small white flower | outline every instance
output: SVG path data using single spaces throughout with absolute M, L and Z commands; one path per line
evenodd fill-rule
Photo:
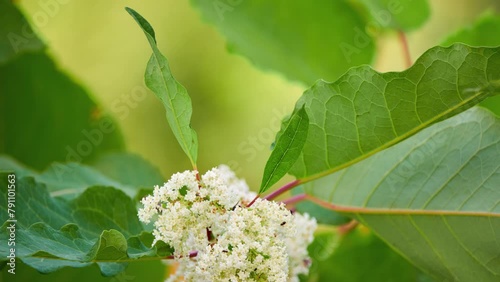
M 314 239 L 313 234 L 317 227 L 317 223 L 315 219 L 310 217 L 307 213 L 303 214 L 295 213 L 293 219 L 296 230 L 295 236 L 287 237 L 286 243 L 287 247 L 287 252 L 289 256 L 290 277 L 296 277 L 300 274 L 308 274 L 308 272 L 311 260 L 309 256 L 308 257 L 307 247 Z
M 154 221 L 154 243 L 161 240 L 174 248 L 174 258 L 179 264 L 176 274 L 166 281 L 175 281 L 183 277 L 186 281 L 296 281 L 298 274 L 307 274 L 310 259 L 307 253 L 307 246 L 312 240 L 313 233 L 316 227 L 316 221 L 307 215 L 293 214 L 282 204 L 257 198 L 251 207 L 246 207 L 256 196 L 244 181 L 237 178 L 227 166 L 220 166 L 205 173 L 198 182 L 196 171 L 188 171 L 174 174 L 169 181 L 162 186 L 155 186 L 153 194 L 142 199 L 143 208 L 138 211 L 139 219 L 146 223 Z M 195 258 L 188 257 L 194 251 L 198 252 Z

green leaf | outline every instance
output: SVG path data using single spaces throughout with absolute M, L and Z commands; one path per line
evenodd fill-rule
M 198 7 L 204 19 L 216 26 L 226 39 L 230 51 L 246 56 L 253 63 L 262 68 L 278 71 L 291 80 L 298 80 L 310 85 L 318 79 L 335 80 L 350 67 L 370 63 L 374 55 L 374 43 L 372 38 L 365 33 L 365 20 L 348 1 L 316 0 L 313 6 L 310 2 L 297 0 L 251 1 L 216 1 L 192 0 L 193 4 Z
M 119 190 L 109 187 L 96 186 L 88 189 L 78 197 L 70 201 L 51 197 L 44 184 L 36 183 L 31 177 L 16 179 L 16 199 L 15 216 L 17 220 L 16 227 L 16 256 L 26 264 L 44 273 L 52 272 L 67 266 L 74 267 L 85 267 L 94 263 L 98 264 L 103 275 L 109 276 L 115 275 L 124 270 L 128 262 L 154 258 L 159 259 L 156 247 L 144 246 L 144 226 L 138 221 L 136 205 L 134 201 Z M 0 238 L 5 242 L 9 235 L 7 228 L 11 223 L 6 221 L 9 217 L 6 206 L 2 205 L 0 209 L 0 220 L 4 223 L 0 230 Z M 0 198 L 1 202 L 7 202 L 7 187 L 5 174 L 0 174 L 2 182 L 0 188 L 2 194 Z M 7 244 L 1 244 L 0 250 L 3 261 L 9 252 Z
M 164 183 L 165 179 L 161 174 L 158 168 L 154 166 L 139 155 L 127 153 L 111 153 L 102 156 L 92 163 L 91 162 L 92 167 L 96 169 L 108 177 L 125 185 L 126 185 L 138 188 L 152 187 L 156 185 L 160 185 Z
M 0 172 L 15 172 L 18 178 L 19 177 L 30 176 L 39 175 L 37 174 L 39 173 L 32 169 L 27 167 L 16 160 L 9 156 L 4 155 L 0 155 Z
M 304 185 L 307 192 L 315 197 L 317 202 L 327 207 L 357 218 L 360 222 L 369 227 L 385 241 L 416 266 L 429 273 L 439 281 L 499 281 L 500 277 L 500 202 L 500 120 L 486 110 L 476 107 L 461 114 L 427 128 L 414 136 L 386 150 L 352 166 L 327 177 L 320 182 L 315 181 Z
M 78 195 L 89 187 L 98 185 L 114 187 L 121 190 L 132 197 L 136 194 L 138 188 L 125 184 L 119 182 L 104 175 L 92 167 L 78 163 L 54 163 L 42 173 L 37 175 L 29 175 L 35 178 L 37 182 L 44 183 L 52 196 L 63 196 L 72 198 Z
M 0 11 L 2 11 L 2 15 L 0 18 L 0 65 L 1 65 L 9 61 L 15 57 L 27 52 L 42 51 L 45 46 L 38 38 L 28 23 L 19 10 L 14 4 L 12 0 L 0 0 Z
M 374 282 L 423 282 L 424 275 L 402 257 L 389 248 L 386 244 L 375 236 L 365 228 L 358 228 L 343 236 L 339 236 L 338 233 L 328 230 L 318 232 L 315 236 L 315 240 L 308 248 L 308 250 L 313 262 L 310 268 L 310 276 L 303 281 L 328 282 L 332 281 L 353 282 L 363 282 L 367 281 Z
M 459 30 L 443 41 L 442 45 L 447 46 L 457 42 L 461 42 L 473 46 L 500 46 L 500 15 L 488 12 L 483 15 L 474 23 Z M 491 99 L 489 99 L 481 103 L 481 105 L 493 111 L 498 115 L 500 115 L 500 95 Z
M 366 7 L 366 11 L 370 16 L 370 22 L 368 23 L 368 27 L 398 29 L 396 30 L 408 31 L 413 30 L 423 25 L 429 17 L 430 13 L 430 8 L 427 0 L 400 0 L 396 1 L 392 0 L 355 0 Z
M 47 282 L 63 281 L 82 282 L 86 282 L 90 281 L 95 282 L 129 282 L 138 280 L 145 281 L 164 281 L 165 279 L 166 266 L 159 261 L 143 261 L 131 262 L 125 271 L 118 274 L 112 278 L 106 277 L 101 275 L 98 270 L 98 266 L 94 264 L 87 267 L 77 268 L 64 268 L 56 272 L 53 272 L 49 274 L 42 274 L 30 267 L 20 261 L 16 261 L 16 273 L 14 276 L 6 271 L 0 271 L 0 281 L 5 281 L 22 282 L 26 281 Z
M 276 139 L 276 143 L 272 152 L 265 166 L 263 178 L 259 192 L 259 194 L 263 193 L 282 178 L 287 173 L 297 160 L 301 152 L 306 140 L 308 130 L 309 122 L 305 109 L 303 108 L 295 112 L 283 125 Z
M 133 281 L 139 277 L 147 281 L 163 281 L 165 276 L 165 265 L 158 261 L 148 262 L 141 262 L 131 263 L 125 272 L 120 273 L 112 278 L 102 276 L 95 268 L 97 267 L 93 266 L 78 268 L 67 268 L 48 274 L 42 274 L 31 268 L 19 261 L 16 265 L 16 273 L 14 276 L 4 271 L 0 274 L 0 279 L 5 279 L 2 281 L 32 281 L 43 282 L 64 281 L 85 282 L 89 281 L 98 282 L 124 282 Z
M 88 255 L 90 257 L 94 260 L 103 260 L 101 261 L 117 260 L 117 261 L 125 259 L 128 257 L 127 252 L 127 241 L 123 234 L 115 230 L 111 229 L 112 230 L 104 230 L 99 238 L 98 242 L 95 244 Z
M 123 149 L 124 145 L 120 131 L 112 118 L 102 113 L 101 109 L 92 101 L 87 92 L 59 69 L 48 55 L 38 51 L 38 53 L 26 53 L 4 65 L 0 65 L 0 130 L 2 137 L 0 141 L 0 153 L 11 155 L 16 159 L 36 169 L 42 170 L 54 161 L 77 162 L 89 160 L 106 151 Z
M 486 98 L 500 93 L 500 48 L 476 48 L 458 44 L 446 48 L 436 47 L 429 50 L 420 57 L 411 68 L 403 72 L 378 73 L 370 68 L 364 66 L 351 69 L 337 81 L 332 83 L 320 81 L 304 93 L 295 108 L 305 106 L 310 122 L 308 136 L 301 157 L 292 168 L 291 173 L 306 180 L 314 179 L 334 172 L 360 161 L 409 137 L 434 123 L 442 120 L 468 109 Z
M 91 159 L 105 151 L 112 150 L 122 150 L 124 145 L 121 135 L 113 119 L 102 113 L 102 109 L 94 102 L 86 91 L 58 68 L 50 57 L 45 53 L 44 46 L 33 31 L 26 20 L 10 0 L 0 0 L 0 8 L 2 15 L 0 22 L 0 134 L 5 137 L 0 140 L 0 153 L 6 153 L 36 169 L 43 169 L 54 161 L 81 161 Z
M 492 12 L 488 12 L 480 17 L 479 19 L 470 25 L 463 28 L 457 31 L 444 40 L 441 45 L 446 46 L 453 44 L 458 42 L 474 46 L 500 46 L 500 15 L 496 15 Z
M 186 89 L 178 82 L 174 78 L 170 70 L 168 62 L 157 47 L 155 35 L 153 28 L 140 14 L 130 8 L 126 8 L 127 12 L 130 14 L 143 30 L 153 51 L 153 54 L 148 63 L 145 75 L 145 80 L 146 84 L 162 102 L 166 110 L 166 114 L 167 120 L 178 142 L 190 160 L 193 166 L 196 167 L 198 148 L 198 142 L 196 133 L 191 127 L 192 106 L 191 101 Z
M 73 198 L 80 194 L 89 187 L 98 185 L 103 186 L 110 186 L 121 190 L 131 197 L 136 197 L 142 188 L 151 188 L 155 185 L 159 185 L 164 183 L 164 179 L 156 168 L 137 155 L 121 153 L 114 153 L 105 155 L 94 163 L 95 167 L 90 166 L 78 163 L 54 163 L 43 172 L 39 173 L 23 166 L 9 157 L 0 155 L 0 170 L 15 172 L 18 177 L 30 176 L 34 178 L 37 182 L 45 184 L 52 196 L 63 196 L 68 199 Z

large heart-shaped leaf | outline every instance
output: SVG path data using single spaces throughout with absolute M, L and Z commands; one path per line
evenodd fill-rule
M 305 82 L 308 86 L 321 78 L 328 80 L 335 80 L 351 66 L 370 63 L 374 53 L 374 44 L 372 38 L 365 33 L 365 20 L 352 5 L 346 1 L 316 0 L 313 5 L 307 1 L 296 0 L 252 1 L 216 1 L 192 0 L 193 4 L 198 7 L 204 19 L 215 25 L 227 39 L 229 50 L 248 57 L 253 63 L 263 68 L 278 71 L 290 79 Z
M 500 94 L 500 48 L 472 48 L 458 43 L 447 48 L 436 47 L 429 50 L 419 58 L 411 68 L 403 72 L 379 73 L 368 67 L 353 68 L 335 82 L 331 83 L 320 81 L 305 93 L 297 103 L 296 110 L 305 105 L 310 121 L 308 136 L 301 157 L 290 172 L 305 181 L 323 176 L 353 164 L 397 143 L 438 121 L 445 119 L 469 108 L 490 96 Z
M 0 219 L 3 224 L 0 230 L 0 238 L 6 242 L 10 233 L 8 227 L 15 223 L 16 233 L 16 257 L 41 272 L 46 273 L 54 271 L 66 266 L 77 267 L 84 267 L 94 263 L 98 264 L 103 274 L 108 276 L 117 274 L 125 269 L 127 262 L 143 259 L 160 258 L 170 253 L 168 246 L 158 243 L 151 249 L 152 235 L 146 232 L 143 225 L 138 221 L 136 203 L 122 192 L 111 187 L 95 186 L 88 189 L 76 198 L 70 201 L 51 197 L 43 184 L 36 183 L 33 178 L 25 177 L 16 180 L 16 201 L 15 212 L 2 205 L 0 209 Z M 7 203 L 7 175 L 3 172 L 0 187 L 1 194 L 0 199 L 3 203 Z M 10 251 L 8 245 L 3 243 L 0 247 L 1 258 L 5 260 Z M 6 219 L 13 219 L 12 212 L 17 222 L 10 222 Z
M 473 46 L 500 46 L 500 15 L 488 12 L 475 21 L 472 25 L 469 25 L 457 31 L 443 41 L 442 45 L 447 46 L 459 42 Z M 481 106 L 487 107 L 498 115 L 500 115 L 500 95 L 491 99 L 489 99 L 481 103 Z
M 324 178 L 305 184 L 306 193 L 313 195 L 311 199 L 329 208 L 355 217 L 370 228 L 411 262 L 432 275 L 440 281 L 500 281 L 500 120 L 488 111 L 476 107 L 424 130 L 416 135 L 384 151 L 350 167 Z

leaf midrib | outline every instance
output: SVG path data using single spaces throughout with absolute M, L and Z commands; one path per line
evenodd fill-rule
M 179 115 L 177 115 L 177 112 L 172 102 L 173 97 L 171 100 L 168 96 L 167 98 L 168 102 L 167 103 L 169 104 L 170 108 L 174 114 L 175 118 L 174 119 L 175 124 L 179 131 L 182 141 L 183 142 L 185 147 L 188 152 L 188 156 L 191 161 L 193 165 L 195 165 L 194 161 L 191 155 L 191 148 L 186 140 L 181 127 L 178 120 Z M 154 60 L 158 69 L 159 69 L 164 86 L 167 90 L 168 93 L 168 90 L 167 83 L 161 67 L 159 61 L 156 48 L 153 51 Z M 149 33 L 145 33 L 150 37 Z
M 350 214 L 367 214 L 378 215 L 376 214 L 385 215 L 417 215 L 440 216 L 464 216 L 471 217 L 469 216 L 486 217 L 496 217 L 500 218 L 500 213 L 489 212 L 483 211 L 465 211 L 443 210 L 430 210 L 414 209 L 392 208 L 380 208 L 364 207 L 344 205 L 337 205 L 307 194 L 306 199 L 316 203 L 328 209 L 343 213 Z

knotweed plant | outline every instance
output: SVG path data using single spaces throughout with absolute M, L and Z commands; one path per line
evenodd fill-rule
M 198 136 L 191 126 L 192 104 L 186 89 L 172 76 L 167 59 L 160 52 L 153 27 L 134 10 L 126 8 L 145 33 L 152 51 L 145 73 L 145 84 L 164 104 L 168 125 L 191 164 L 166 180 L 158 169 L 140 157 L 122 152 L 101 154 L 105 151 L 125 149 L 119 131 L 86 92 L 59 69 L 16 5 L 20 1 L 0 0 L 0 109 L 9 122 L 0 124 L 0 149 L 26 163 L 26 167 L 7 155 L 0 158 L 0 281 L 51 281 L 58 278 L 96 281 L 105 276 L 112 281 L 191 281 L 195 282 L 298 281 L 463 281 L 500 282 L 500 119 L 493 113 L 474 105 L 488 105 L 499 114 L 498 100 L 486 98 L 500 94 L 500 16 L 492 13 L 412 60 L 405 33 L 422 25 L 429 16 L 427 0 L 341 1 L 222 1 L 190 0 L 206 21 L 212 23 L 226 39 L 231 51 L 241 54 L 260 67 L 280 72 L 287 78 L 309 86 L 283 121 L 272 145 L 259 187 L 251 188 L 227 166 L 221 165 L 205 172 L 198 169 Z M 406 71 L 381 73 L 370 67 L 381 33 L 399 39 Z M 110 104 L 120 119 L 131 110 L 142 95 L 136 91 Z M 293 181 L 272 189 L 287 173 Z M 245 73 L 238 88 L 254 82 Z M 55 160 L 62 161 L 66 150 L 66 163 L 54 163 L 42 172 L 37 171 Z M 57 1 L 46 1 L 45 10 Z M 45 276 L 62 269 L 61 275 Z M 226 73 L 217 74 L 225 82 Z

